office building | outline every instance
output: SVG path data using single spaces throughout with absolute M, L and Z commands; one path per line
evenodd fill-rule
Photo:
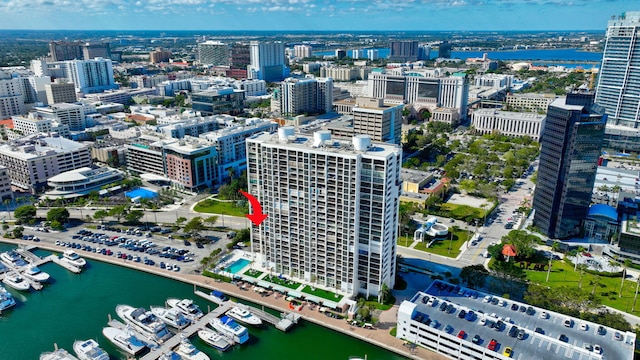
M 606 116 L 602 107 L 593 103 L 594 95 L 590 93 L 571 93 L 564 97 L 558 98 L 549 105 L 544 129 L 542 133 L 540 161 L 535 191 L 533 199 L 534 225 L 544 234 L 552 238 L 562 239 L 577 236 L 588 213 L 599 158 L 603 141 Z
M 430 60 L 431 52 L 431 46 L 422 44 L 418 46 L 418 60 Z
M 285 65 L 285 58 L 284 43 L 280 42 L 273 42 L 267 43 L 255 41 L 250 41 L 250 64 L 248 67 L 248 78 L 264 80 L 268 82 L 274 82 L 283 80 L 288 72 Z
M 197 92 L 195 92 L 191 95 L 192 109 L 199 112 L 203 115 L 228 114 L 238 114 L 243 111 L 245 104 L 245 93 L 244 91 L 231 88 L 221 88 L 219 89 L 215 89 Z
M 511 88 L 514 79 L 514 75 L 496 74 L 477 74 L 474 79 L 474 85 L 479 86 L 490 87 L 500 89 L 507 89 Z
M 74 60 L 65 62 L 67 78 L 75 84 L 77 92 L 86 93 L 95 93 L 118 88 L 118 84 L 115 84 L 112 63 L 111 59 L 98 58 L 88 60 Z
M 609 21 L 606 33 L 606 40 L 596 93 L 596 102 L 604 107 L 608 116 L 607 129 L 605 139 L 605 147 L 614 149 L 618 151 L 640 151 L 640 105 L 640 43 L 638 39 L 640 31 L 640 11 L 625 13 Z M 632 137 L 631 141 L 619 141 L 625 137 Z M 634 130 L 630 131 L 624 131 L 625 128 Z
M 8 170 L 13 185 L 31 193 L 35 193 L 45 189 L 49 178 L 63 172 L 91 165 L 91 159 L 88 147 L 77 142 L 55 136 L 51 137 L 41 134 L 33 134 L 0 146 L 0 165 L 5 166 Z
M 353 50 L 352 51 L 352 58 L 355 59 L 366 59 L 366 53 L 364 49 L 355 49 Z
M 347 54 L 346 50 L 342 49 L 336 49 L 335 51 L 335 55 L 336 59 L 340 60 L 346 57 L 347 55 Z
M 14 115 L 25 114 L 25 109 L 23 92 L 23 88 L 20 79 L 16 78 L 12 78 L 10 74 L 0 71 L 0 119 L 7 119 Z
M 77 100 L 75 84 L 71 83 L 52 83 L 45 85 L 45 91 L 47 102 L 47 104 L 70 103 L 75 103 Z
M 81 45 L 83 57 L 84 60 L 88 60 L 92 59 L 99 58 L 111 59 L 111 54 L 110 47 L 109 43 L 85 43 Z
M 418 60 L 418 41 L 390 41 L 390 50 L 389 61 L 394 62 L 414 62 Z
M 53 104 L 47 107 L 35 107 L 36 113 L 39 117 L 54 120 L 61 124 L 67 125 L 70 131 L 81 131 L 86 129 L 86 123 L 84 107 L 83 105 L 79 104 L 57 103 L 59 104 Z
M 49 49 L 51 60 L 54 62 L 70 60 L 79 60 L 83 59 L 83 53 L 82 48 L 83 42 L 79 41 L 70 42 L 62 41 L 53 41 L 49 43 Z
M 445 59 L 451 58 L 451 45 L 448 41 L 444 40 L 439 46 L 438 54 L 438 58 L 447 58 Z
M 251 53 L 249 44 L 241 43 L 234 43 L 230 48 L 231 66 L 235 68 L 241 68 L 246 70 L 247 66 L 251 64 Z
M 524 136 L 528 136 L 539 142 L 541 132 L 544 127 L 545 115 L 533 113 L 504 111 L 491 108 L 486 109 L 478 109 L 473 112 L 471 118 L 471 125 L 476 133 L 481 134 L 491 134 L 495 132 L 512 137 Z
M 26 76 L 17 76 L 21 83 L 23 98 L 24 103 L 27 110 L 39 103 L 46 103 L 47 99 L 46 98 L 45 86 L 51 83 L 51 78 L 47 76 L 37 76 L 30 75 Z
M 355 134 L 365 134 L 370 136 L 373 141 L 390 143 L 400 145 L 402 125 L 402 111 L 404 107 L 401 103 L 392 105 L 384 104 L 383 99 L 360 97 L 356 101 L 352 109 L 353 119 L 353 130 Z
M 526 93 L 524 94 L 507 94 L 506 102 L 508 110 L 514 110 L 531 112 L 546 113 L 548 106 L 557 96 L 554 94 L 544 94 Z
M 333 107 L 333 82 L 331 78 L 306 78 L 302 79 L 292 78 L 288 78 L 280 83 L 278 105 L 280 114 L 288 116 L 297 115 L 307 113 L 314 114 L 331 112 Z
M 29 113 L 28 116 L 16 116 L 12 117 L 14 126 L 7 132 L 9 140 L 14 140 L 27 135 L 39 133 L 52 134 L 56 134 L 59 136 L 68 138 L 70 135 L 69 126 L 61 123 L 55 119 L 42 117 L 34 113 Z
M 315 286 L 351 296 L 362 293 L 365 297 L 378 295 L 383 284 L 393 289 L 395 278 L 401 162 L 402 150 L 399 146 L 371 142 L 369 135 L 357 135 L 350 141 L 332 139 L 329 131 L 317 131 L 312 137 L 295 134 L 293 127 L 281 127 L 276 134 L 263 133 L 247 140 L 248 168 L 248 191 L 257 197 L 268 216 L 264 222 L 252 230 L 252 253 L 257 255 L 256 263 L 263 268 L 309 283 Z
M 159 47 L 154 50 L 150 52 L 149 57 L 150 55 L 150 62 L 154 64 L 159 63 L 167 62 L 171 59 L 172 53 L 171 51 L 167 49 L 163 49 L 162 47 Z
M 215 41 L 206 41 L 198 44 L 198 59 L 201 64 L 205 65 L 220 66 L 224 66 L 229 65 L 229 48 L 227 44 L 221 42 Z
M 312 57 L 312 47 L 309 45 L 294 45 L 294 56 L 301 59 L 306 58 Z

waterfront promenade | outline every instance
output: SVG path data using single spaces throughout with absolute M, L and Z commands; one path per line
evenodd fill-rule
M 311 311 L 306 305 L 299 313 L 301 318 L 316 324 L 362 340 L 384 348 L 411 359 L 420 359 L 435 360 L 448 359 L 446 357 L 423 348 L 416 348 L 412 350 L 404 345 L 403 341 L 389 335 L 390 329 L 396 326 L 396 313 L 399 305 L 395 305 L 392 309 L 383 312 L 375 329 L 367 329 L 350 326 L 346 321 L 327 317 L 316 309 Z M 259 293 L 241 290 L 233 284 L 215 281 L 202 275 L 177 273 L 151 266 L 93 253 L 81 253 L 83 257 L 139 270 L 158 275 L 211 290 L 219 290 L 231 296 L 282 312 L 289 312 L 288 303 L 282 295 L 277 298 L 275 294 L 263 297 Z M 46 241 L 42 241 L 35 246 L 39 248 L 52 251 L 57 253 L 61 251 L 60 247 Z M 1 242 L 18 245 L 24 244 L 24 240 L 0 239 Z

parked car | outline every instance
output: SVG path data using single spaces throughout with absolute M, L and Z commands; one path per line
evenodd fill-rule
M 487 347 L 490 350 L 495 351 L 498 344 L 496 340 L 492 338 Z

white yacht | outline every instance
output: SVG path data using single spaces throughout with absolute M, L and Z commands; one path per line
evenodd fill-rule
M 31 280 L 39 282 L 48 282 L 51 276 L 47 273 L 42 271 L 36 266 L 30 265 L 28 265 L 23 273 L 24 277 L 25 277 Z
M 177 329 L 181 330 L 188 326 L 191 322 L 178 310 L 174 308 L 155 307 L 151 307 L 151 312 L 162 321 L 166 324 Z
M 239 344 L 245 343 L 249 338 L 249 333 L 245 327 L 237 323 L 231 318 L 225 315 L 220 318 L 215 318 L 211 320 L 210 325 L 216 330 L 224 335 L 228 336 L 235 342 Z
M 5 275 L 3 282 L 8 286 L 14 289 L 22 291 L 28 291 L 31 287 L 30 283 L 18 274 L 14 272 L 10 272 Z
M 64 251 L 61 259 L 66 262 L 74 266 L 81 268 L 86 265 L 86 260 L 79 256 L 74 250 L 70 249 Z
M 109 340 L 116 346 L 127 353 L 131 355 L 135 356 L 144 350 L 146 346 L 146 344 L 137 338 L 127 329 L 122 330 L 114 327 L 105 327 L 102 332 L 105 337 Z
M 186 338 L 182 338 L 179 346 L 175 350 L 176 354 L 180 355 L 181 359 L 188 360 L 211 360 L 208 356 L 199 350 Z
M 12 250 L 11 251 L 5 252 L 1 254 L 0 255 L 0 260 L 1 260 L 8 266 L 17 267 L 19 268 L 27 265 L 27 264 L 22 257 L 16 251 Z
M 15 300 L 9 292 L 1 285 L 0 286 L 0 312 L 7 309 L 12 307 L 16 304 Z
M 201 340 L 213 347 L 219 350 L 224 351 L 228 350 L 232 344 L 226 337 L 214 331 L 207 329 L 200 329 L 197 333 Z
M 73 356 L 65 350 L 63 349 L 58 349 L 57 351 L 51 352 L 42 353 L 39 359 L 42 360 L 77 360 L 79 359 L 74 356 Z
M 119 317 L 139 331 L 144 335 L 149 337 L 155 341 L 164 341 L 170 338 L 172 335 L 167 329 L 166 325 L 155 316 L 152 312 L 142 308 L 136 308 L 126 305 L 118 305 L 116 308 L 116 312 Z
M 193 303 L 193 300 L 189 299 L 181 299 L 183 300 L 172 298 L 167 299 L 167 305 L 171 307 L 171 308 L 175 308 L 179 310 L 186 318 L 193 322 L 201 318 L 204 314 L 197 305 Z
M 4 263 L 2 262 L 0 262 L 0 274 L 1 274 L 7 271 L 8 269 Z
M 259 326 L 262 325 L 262 320 L 257 316 L 253 314 L 246 308 L 239 305 L 235 306 L 225 313 L 229 316 L 242 323 L 255 326 Z
M 73 345 L 73 349 L 80 360 L 109 360 L 109 355 L 102 349 L 101 349 L 96 341 L 92 339 L 88 339 L 90 340 L 75 341 Z
M 170 351 L 162 354 L 161 354 L 158 360 L 180 360 L 183 358 L 175 352 L 174 351 Z

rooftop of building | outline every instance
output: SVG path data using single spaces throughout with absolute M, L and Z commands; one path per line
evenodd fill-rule
M 589 208 L 588 216 L 596 216 L 605 217 L 613 221 L 617 221 L 618 215 L 616 209 L 611 206 L 604 204 L 593 204 Z
M 31 134 L 2 145 L 0 145 L 0 153 L 4 153 L 12 157 L 15 157 L 23 159 L 30 159 L 39 157 L 51 153 L 62 153 L 79 150 L 86 147 L 85 145 L 71 140 L 56 136 L 48 136 L 42 133 L 35 134 Z
M 55 176 L 49 178 L 48 181 L 53 182 L 74 182 L 88 180 L 95 177 L 99 177 L 104 175 L 117 174 L 120 172 L 115 169 L 104 167 L 93 168 L 87 167 L 83 167 L 77 169 L 61 173 Z
M 511 93 L 507 95 L 507 97 L 524 98 L 537 98 L 535 99 L 542 98 L 546 98 L 550 100 L 557 98 L 557 95 L 550 93 Z
M 407 181 L 413 183 L 420 183 L 429 179 L 435 175 L 431 172 L 427 172 L 416 170 L 402 168 L 400 172 L 400 176 L 402 181 Z

